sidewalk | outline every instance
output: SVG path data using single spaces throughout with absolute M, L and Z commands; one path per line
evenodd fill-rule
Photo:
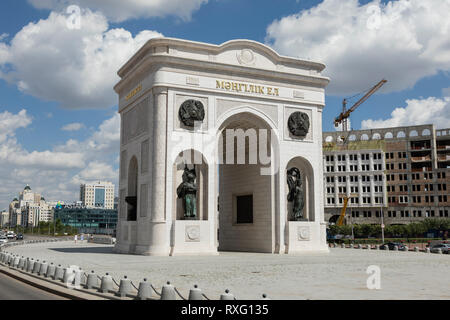
M 113 246 L 68 241 L 56 243 L 42 243 L 8 248 L 10 252 L 63 265 L 78 265 L 88 272 L 94 269 L 97 274 L 102 275 L 108 272 L 118 281 L 125 275 L 136 283 L 145 278 L 159 289 L 166 281 L 170 281 L 186 295 L 190 288 L 196 283 L 208 297 L 216 298 L 228 288 L 239 299 L 259 299 L 264 292 L 272 299 L 450 299 L 450 276 L 448 272 L 450 265 L 450 255 L 353 249 L 331 249 L 329 254 L 300 256 L 223 252 L 218 256 L 196 256 L 154 257 L 131 255 L 119 255 L 112 252 Z M 367 277 L 366 271 L 369 265 L 378 265 L 381 269 L 381 290 L 369 290 L 366 285 Z

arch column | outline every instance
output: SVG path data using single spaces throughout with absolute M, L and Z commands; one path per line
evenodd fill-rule
M 166 170 L 167 150 L 166 146 L 167 132 L 167 121 L 168 95 L 167 88 L 161 87 L 153 89 L 154 113 L 152 126 L 153 130 L 153 152 L 152 175 L 152 184 L 153 188 L 152 193 L 150 226 L 150 245 L 146 254 L 151 255 L 168 255 L 170 251 L 170 247 L 168 242 L 166 220 Z

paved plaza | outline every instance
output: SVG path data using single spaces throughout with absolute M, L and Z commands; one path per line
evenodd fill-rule
M 87 271 L 94 270 L 101 275 L 108 272 L 117 280 L 126 275 L 136 284 L 145 277 L 158 289 L 169 279 L 186 297 L 192 285 L 197 284 L 209 298 L 216 299 L 225 289 L 229 289 L 239 299 L 259 299 L 262 293 L 266 293 L 272 299 L 450 299 L 450 255 L 444 255 L 408 252 L 402 252 L 333 248 L 329 254 L 301 255 L 275 255 L 269 254 L 222 252 L 217 256 L 190 256 L 158 257 L 118 254 L 112 252 L 113 247 L 105 245 L 68 242 L 32 244 L 11 248 L 7 250 L 27 257 L 44 260 L 64 265 L 78 265 Z M 369 265 L 378 265 L 381 269 L 381 290 L 368 290 L 366 284 L 367 276 L 366 271 Z

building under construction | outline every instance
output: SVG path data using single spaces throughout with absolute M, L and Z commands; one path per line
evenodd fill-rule
M 347 196 L 348 200 L 346 212 L 345 223 L 361 223 L 380 224 L 383 218 L 384 224 L 403 224 L 422 220 L 428 217 L 436 217 L 449 218 L 450 200 L 450 129 L 435 130 L 433 125 L 416 126 L 350 131 L 323 132 L 324 195 L 325 220 L 333 224 L 339 218 Z

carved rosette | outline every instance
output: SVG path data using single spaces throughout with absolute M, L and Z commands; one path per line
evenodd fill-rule
M 310 240 L 310 231 L 309 227 L 305 226 L 299 226 L 297 230 L 298 237 L 298 241 L 306 241 Z
M 310 121 L 309 117 L 306 113 L 298 111 L 291 114 L 288 120 L 288 128 L 290 132 L 293 136 L 301 138 L 305 138 L 309 131 L 310 127 Z
M 200 240 L 200 226 L 186 226 L 185 233 L 185 238 L 186 242 L 199 242 Z
M 180 120 L 185 126 L 190 127 L 194 127 L 195 122 L 203 122 L 205 115 L 205 111 L 202 101 L 190 99 L 185 101 L 180 107 L 179 112 L 179 116 Z
M 254 65 L 256 59 L 254 54 L 253 53 L 250 49 L 244 49 L 237 53 L 237 59 L 240 64 L 245 65 Z

